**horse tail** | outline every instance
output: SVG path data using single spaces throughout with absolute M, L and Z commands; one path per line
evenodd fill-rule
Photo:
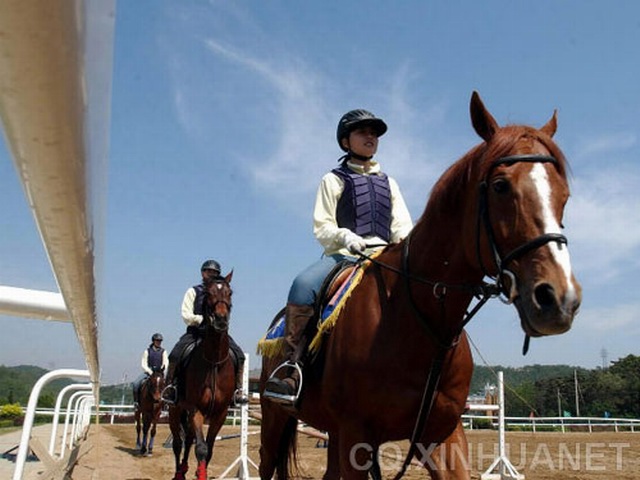
M 298 422 L 297 418 L 290 416 L 287 420 L 280 439 L 277 455 L 278 460 L 276 466 L 277 478 L 281 480 L 286 480 L 299 477 L 299 466 L 297 460 L 297 431 Z

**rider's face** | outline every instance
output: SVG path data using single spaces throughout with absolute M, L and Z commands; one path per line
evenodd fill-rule
M 207 283 L 213 280 L 219 276 L 219 272 L 216 270 L 210 269 L 206 269 L 201 272 L 202 273 L 202 277 L 204 282 Z
M 365 126 L 365 127 L 354 129 L 350 134 L 347 141 L 349 149 L 353 152 L 364 157 L 373 157 L 377 151 L 378 143 L 378 136 L 376 130 L 369 126 Z

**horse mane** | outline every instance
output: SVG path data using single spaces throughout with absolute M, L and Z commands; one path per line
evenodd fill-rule
M 558 171 L 563 178 L 567 178 L 568 164 L 564 155 L 560 149 L 550 136 L 539 130 L 529 126 L 519 125 L 507 125 L 497 131 L 489 143 L 484 142 L 475 146 L 445 171 L 434 186 L 424 211 L 416 225 L 423 223 L 426 217 L 446 216 L 460 208 L 463 197 L 468 188 L 474 188 L 470 184 L 473 179 L 483 179 L 491 165 L 491 161 L 498 158 L 508 156 L 518 142 L 526 141 L 533 145 L 537 141 L 544 145 L 549 151 L 550 155 L 556 158 Z

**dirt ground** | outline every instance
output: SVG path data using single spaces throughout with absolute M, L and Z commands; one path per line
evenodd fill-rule
M 516 469 L 529 480 L 583 480 L 640 479 L 640 432 L 632 433 L 599 432 L 595 433 L 525 433 L 507 432 L 506 439 L 508 450 L 507 456 Z M 174 460 L 170 445 L 164 445 L 169 437 L 168 425 L 159 425 L 153 456 L 141 458 L 135 449 L 135 430 L 133 425 L 91 425 L 87 440 L 92 447 L 79 461 L 70 476 L 74 480 L 145 480 L 172 479 Z M 470 445 L 469 467 L 473 479 L 478 479 L 497 456 L 498 431 L 476 430 L 467 433 Z M 300 433 L 299 438 L 300 462 L 305 474 L 302 478 L 321 479 L 324 468 L 326 449 L 317 446 L 318 440 Z M 219 477 L 239 456 L 239 438 L 217 441 L 213 459 L 208 471 L 210 479 Z M 399 452 L 406 452 L 407 443 L 384 445 L 381 451 L 383 455 L 381 462 L 384 478 L 392 478 L 399 469 L 404 458 Z M 258 464 L 259 433 L 249 436 L 249 458 Z M 409 480 L 429 477 L 422 468 L 411 465 L 404 478 Z M 238 433 L 238 427 L 223 427 L 221 435 Z M 188 478 L 194 478 L 195 456 L 193 458 Z M 238 470 L 234 468 L 226 477 L 235 477 Z M 257 476 L 257 471 L 250 466 L 250 476 Z M 251 426 L 250 431 L 257 431 L 260 426 Z

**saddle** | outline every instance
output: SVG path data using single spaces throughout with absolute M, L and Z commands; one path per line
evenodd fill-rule
M 202 337 L 198 336 L 195 341 L 187 345 L 182 352 L 178 362 L 175 374 L 176 382 L 179 386 L 178 391 L 178 395 L 184 391 L 184 382 L 183 373 L 190 363 L 194 349 L 202 342 Z M 230 345 L 229 350 L 229 354 L 236 376 L 238 373 L 239 361 L 238 354 Z
M 202 341 L 202 337 L 198 337 L 195 342 L 190 343 L 183 351 L 180 357 L 178 364 L 178 369 L 176 375 L 178 375 L 189 365 L 193 351 Z M 236 372 L 239 365 L 238 356 L 237 352 L 231 347 L 229 347 L 229 352 L 232 363 Z
M 314 317 L 321 322 L 325 314 L 325 310 L 330 309 L 339 300 L 340 294 L 359 263 L 348 260 L 343 260 L 334 267 L 324 281 L 319 292 L 318 297 L 314 306 Z
M 305 347 L 304 359 L 307 364 L 307 345 L 311 339 L 316 339 L 328 314 L 332 312 L 338 301 L 346 283 L 348 283 L 353 273 L 359 264 L 349 260 L 345 260 L 335 265 L 323 281 L 314 306 L 314 312 L 307 326 L 303 335 Z M 284 342 L 285 328 L 285 315 L 286 309 L 284 306 L 274 317 L 265 335 L 258 343 L 258 353 L 267 357 L 277 356 L 282 353 L 282 342 Z
M 314 308 L 314 313 L 312 319 L 308 322 L 304 337 L 309 340 L 305 346 L 304 363 L 314 363 L 318 356 L 318 349 L 309 349 L 310 345 L 314 344 L 317 337 L 322 335 L 322 324 L 331 313 L 341 298 L 343 292 L 354 272 L 358 266 L 358 262 L 347 260 L 343 260 L 337 264 L 330 272 L 322 283 Z

